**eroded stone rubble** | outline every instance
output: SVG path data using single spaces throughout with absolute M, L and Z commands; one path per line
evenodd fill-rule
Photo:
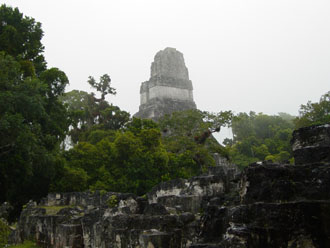
M 150 248 L 155 247 L 164 248 L 189 247 L 193 248 L 220 247 L 226 248 L 271 247 L 309 248 L 330 247 L 330 124 L 301 129 L 293 134 L 293 151 L 297 165 L 266 163 L 252 164 L 240 174 L 236 167 L 217 157 L 218 165 L 209 169 L 208 173 L 188 180 L 179 179 L 163 183 L 155 187 L 144 197 L 138 197 L 132 194 L 89 192 L 50 194 L 38 204 L 30 202 L 22 213 L 16 230 L 11 238 L 14 243 L 19 243 L 27 239 L 35 239 L 39 245 L 46 247 L 131 247 Z

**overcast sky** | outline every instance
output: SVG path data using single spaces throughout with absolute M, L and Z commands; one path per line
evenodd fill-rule
M 96 0 L 92 1 L 74 0 L 5 0 L 4 3 L 13 7 L 18 7 L 20 11 L 42 23 L 44 34 L 45 56 L 49 67 L 58 67 L 66 73 L 70 81 L 70 85 L 67 90 L 77 89 L 88 91 L 92 90 L 87 83 L 88 75 L 98 77 L 106 73 L 112 78 L 112 86 L 117 89 L 118 95 L 107 99 L 132 114 L 138 111 L 139 103 L 139 89 L 141 82 L 149 80 L 150 74 L 150 67 L 155 54 L 167 47 L 173 47 L 182 52 L 194 87 L 194 99 L 199 109 L 217 112 L 223 110 L 232 110 L 236 112 L 247 112 L 251 110 L 268 114 L 283 112 L 297 115 L 300 104 L 306 104 L 308 100 L 318 101 L 321 95 L 330 90 L 330 0 L 224 0 Z

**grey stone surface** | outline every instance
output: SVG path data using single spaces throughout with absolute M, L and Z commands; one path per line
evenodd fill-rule
M 151 77 L 162 76 L 170 77 L 175 78 L 187 80 L 189 80 L 188 70 L 186 66 L 184 61 L 183 54 L 175 49 L 176 48 L 168 48 L 170 47 L 158 52 L 155 56 L 154 61 L 151 66 Z
M 162 116 L 173 112 L 191 109 L 195 109 L 196 105 L 193 98 L 193 88 L 192 83 L 189 79 L 188 69 L 185 65 L 184 59 L 182 53 L 173 48 L 166 48 L 156 54 L 151 66 L 151 75 L 149 80 L 141 84 L 140 91 L 140 103 L 139 112 L 135 114 L 136 117 L 143 118 L 147 118 L 157 120 Z
M 295 160 L 295 164 L 302 164 L 318 162 L 330 162 L 330 124 L 323 125 L 319 125 L 308 127 L 302 128 L 293 132 L 293 137 L 291 141 L 293 153 Z
M 0 220 L 1 218 L 7 221 L 9 220 L 9 217 L 10 213 L 13 209 L 13 208 L 8 202 L 4 202 L 4 203 L 0 205 Z

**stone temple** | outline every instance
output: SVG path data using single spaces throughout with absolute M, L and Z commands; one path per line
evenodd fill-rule
M 189 79 L 188 69 L 187 68 L 184 61 L 183 54 L 174 48 L 167 48 L 160 51 L 155 55 L 154 60 L 151 65 L 151 72 L 150 79 L 147 81 L 142 83 L 140 89 L 140 103 L 139 112 L 135 113 L 135 117 L 152 119 L 156 120 L 165 115 L 177 111 L 192 109 L 196 109 L 196 105 L 193 98 L 193 88 L 192 83 Z

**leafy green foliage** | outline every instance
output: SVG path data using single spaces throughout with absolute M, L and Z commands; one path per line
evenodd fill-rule
M 229 125 L 232 117 L 232 112 L 230 111 L 221 112 L 217 114 L 206 112 L 208 111 L 192 110 L 187 110 L 185 111 L 175 112 L 170 115 L 166 115 L 160 119 L 159 123 L 162 130 L 165 134 L 169 131 L 169 135 L 172 136 L 184 135 L 187 136 L 199 135 L 208 130 L 212 132 L 219 132 L 222 125 L 223 126 Z
M 38 74 L 46 69 L 46 63 L 42 54 L 44 47 L 41 42 L 43 34 L 40 23 L 29 17 L 23 17 L 23 14 L 16 8 L 14 9 L 5 5 L 0 5 L 0 51 L 6 51 L 6 53 L 14 57 L 20 64 L 25 76 L 32 76 L 36 73 Z
M 88 83 L 99 92 L 101 93 L 101 100 L 105 101 L 105 96 L 108 94 L 116 95 L 116 90 L 112 87 L 110 86 L 111 80 L 109 75 L 107 74 L 103 74 L 105 75 L 101 76 L 99 82 L 95 82 L 97 81 L 91 76 L 89 76 Z
M 330 92 L 329 90 L 326 94 L 322 95 L 318 103 L 313 103 L 310 101 L 305 105 L 301 105 L 299 112 L 299 117 L 298 117 L 294 120 L 295 126 L 296 129 L 303 127 L 314 125 L 330 123 Z
M 81 168 L 70 167 L 68 166 L 63 166 L 59 171 L 58 169 L 57 177 L 53 179 L 53 182 L 50 189 L 51 191 L 64 192 L 77 192 L 84 191 L 87 187 L 87 183 L 89 178 L 86 172 L 86 171 Z
M 0 248 L 6 247 L 4 246 L 7 244 L 9 235 L 10 234 L 10 230 L 9 226 L 0 219 Z
M 228 118 L 228 113 L 223 117 L 195 110 L 191 110 L 167 116 L 158 124 L 150 120 L 143 120 L 134 118 L 115 128 L 111 128 L 103 123 L 111 123 L 116 116 L 111 116 L 106 122 L 92 125 L 89 129 L 82 132 L 76 145 L 64 154 L 66 165 L 59 170 L 58 176 L 59 180 L 52 184 L 52 191 L 58 191 L 77 190 L 73 187 L 79 187 L 80 190 L 102 190 L 118 192 L 131 192 L 140 195 L 144 194 L 159 182 L 180 177 L 186 178 L 197 175 L 215 163 L 211 153 L 225 151 L 209 133 L 217 129 L 219 124 Z M 197 137 L 205 133 L 209 134 L 202 143 Z M 161 125 L 164 135 L 161 134 L 159 126 Z M 70 101 L 66 101 L 70 110 Z M 168 131 L 164 132 L 165 127 Z
M 93 190 L 104 190 L 120 192 L 132 192 L 138 194 L 142 194 L 161 181 L 163 176 L 167 171 L 168 157 L 166 151 L 161 143 L 161 135 L 159 130 L 155 128 L 145 129 L 143 128 L 134 134 L 130 131 L 122 132 L 118 131 L 114 132 L 104 133 L 105 135 L 102 139 L 93 144 L 89 142 L 80 142 L 66 153 L 67 162 L 69 167 L 81 171 L 85 171 L 88 176 L 86 188 L 88 187 Z M 93 132 L 99 132 L 98 129 Z M 55 189 L 59 189 L 54 185 Z
M 78 143 L 78 141 L 87 141 L 89 136 L 93 132 L 97 130 L 106 132 L 110 130 L 117 130 L 124 128 L 125 124 L 129 122 L 129 114 L 125 111 L 120 110 L 120 108 L 109 103 L 103 99 L 96 99 L 93 93 L 89 93 L 82 91 L 74 90 L 64 94 L 60 99 L 67 106 L 67 110 L 69 114 L 71 122 L 71 129 L 69 133 L 73 143 L 74 144 Z
M 135 135 L 136 135 L 140 134 L 142 130 L 157 129 L 159 129 L 159 125 L 155 122 L 149 119 L 141 119 L 133 117 L 133 119 L 126 124 L 125 127 L 126 130 L 131 132 Z
M 19 64 L 10 56 L 0 52 L 0 65 L 3 69 L 0 73 L 0 134 L 2 138 L 0 142 L 0 201 L 15 201 L 15 204 L 22 204 L 30 198 L 37 198 L 46 193 L 48 188 L 47 183 L 50 179 L 53 173 L 53 168 L 57 160 L 56 152 L 62 139 L 65 137 L 65 133 L 68 125 L 65 108 L 58 102 L 56 98 L 48 98 L 45 94 L 49 85 L 37 78 L 22 78 Z
M 0 131 L 0 202 L 7 201 L 11 202 L 16 211 L 30 199 L 36 200 L 47 193 L 56 168 L 61 161 L 59 154 L 60 145 L 66 134 L 69 124 L 65 107 L 58 99 L 68 82 L 65 73 L 56 68 L 46 69 L 45 62 L 42 55 L 43 49 L 41 42 L 42 32 L 40 23 L 36 23 L 32 18 L 25 17 L 17 10 L 1 4 L 0 11 Z
M 215 163 L 211 153 L 219 153 L 225 156 L 227 155 L 225 149 L 221 146 L 218 143 L 211 134 L 216 131 L 220 131 L 220 127 L 229 123 L 231 117 L 231 113 L 230 111 L 213 114 L 196 110 L 186 110 L 188 111 L 177 112 L 166 116 L 160 119 L 159 123 L 160 127 L 163 132 L 163 143 L 169 153 L 169 173 L 173 179 L 178 177 L 187 178 L 196 175 Z
M 283 112 L 279 112 L 278 115 L 280 117 L 284 120 L 288 122 L 293 122 L 293 121 L 296 117 L 297 116 L 293 116 L 287 113 Z
M 107 204 L 109 208 L 113 208 L 117 206 L 118 204 L 118 200 L 116 195 L 112 195 L 108 198 L 107 203 Z
M 232 123 L 233 139 L 228 139 L 225 141 L 231 160 L 239 166 L 246 166 L 251 163 L 258 161 L 271 160 L 274 162 L 280 162 L 288 160 L 292 157 L 291 147 L 290 144 L 291 134 L 293 130 L 293 123 L 289 120 L 293 118 L 284 119 L 279 116 L 269 116 L 261 113 L 257 114 L 253 112 L 248 113 L 240 113 L 232 118 Z M 280 115 L 288 117 L 290 115 L 284 115 L 283 113 Z

